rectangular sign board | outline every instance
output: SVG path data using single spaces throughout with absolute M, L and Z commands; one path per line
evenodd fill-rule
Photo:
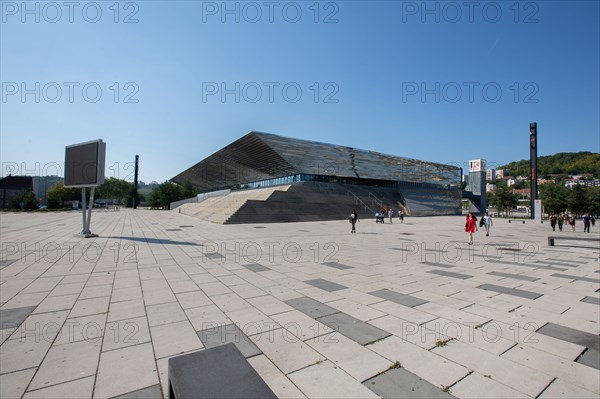
M 64 187 L 93 187 L 101 185 L 104 181 L 106 145 L 102 140 L 96 140 L 83 143 L 67 146 L 65 152 L 65 166 Z
M 475 160 L 470 160 L 469 163 L 469 172 L 480 172 L 485 170 L 486 166 L 486 161 L 482 159 L 477 159 Z

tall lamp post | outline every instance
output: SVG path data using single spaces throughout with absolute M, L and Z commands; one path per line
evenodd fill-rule
M 530 177 L 531 181 L 530 190 L 530 199 L 531 219 L 535 219 L 535 204 L 538 197 L 537 182 L 537 173 L 538 175 L 537 166 L 537 123 L 533 121 L 530 125 Z M 539 211 L 541 212 L 541 208 Z

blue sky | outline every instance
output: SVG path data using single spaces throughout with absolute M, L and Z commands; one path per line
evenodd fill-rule
M 109 1 L 65 3 L 2 1 L 0 64 L 2 88 L 0 124 L 2 173 L 51 174 L 64 162 L 64 146 L 100 138 L 107 142 L 107 175 L 131 180 L 134 155 L 140 154 L 140 180 L 163 182 L 252 130 L 343 145 L 436 162 L 466 165 L 469 159 L 484 158 L 492 166 L 528 158 L 528 122 L 538 121 L 539 155 L 579 151 L 600 152 L 600 42 L 600 1 L 481 1 L 469 6 L 467 2 L 382 1 L 294 2 Z

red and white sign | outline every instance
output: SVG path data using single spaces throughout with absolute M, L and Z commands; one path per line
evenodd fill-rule
M 469 172 L 480 172 L 485 170 L 485 166 L 486 164 L 485 160 L 481 159 L 478 159 L 474 160 L 470 160 L 469 163 Z

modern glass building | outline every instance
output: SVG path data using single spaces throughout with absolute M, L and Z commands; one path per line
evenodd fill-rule
M 174 177 L 171 181 L 180 184 L 188 181 L 202 193 L 226 189 L 236 190 L 260 188 L 279 185 L 297 185 L 305 183 L 305 187 L 314 187 L 322 192 L 355 193 L 360 195 L 385 197 L 381 189 L 387 189 L 388 194 L 381 202 L 398 209 L 404 207 L 407 214 L 456 214 L 460 212 L 461 200 L 461 171 L 458 167 L 379 153 L 350 147 L 291 138 L 253 131 L 249 133 Z

